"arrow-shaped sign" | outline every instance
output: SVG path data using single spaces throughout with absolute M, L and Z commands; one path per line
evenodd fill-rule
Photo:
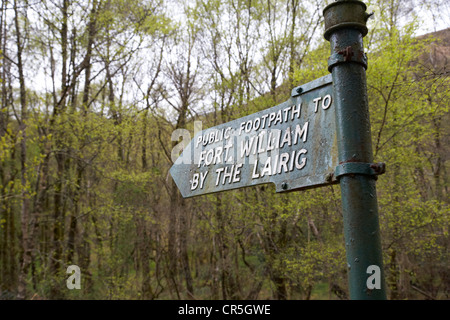
M 275 183 L 277 192 L 297 190 L 320 186 L 337 182 L 333 175 L 337 162 L 337 149 L 335 115 L 331 74 L 293 89 L 289 100 L 276 106 L 242 118 L 201 131 L 192 140 L 172 166 L 170 172 L 183 197 L 189 197 L 267 183 Z

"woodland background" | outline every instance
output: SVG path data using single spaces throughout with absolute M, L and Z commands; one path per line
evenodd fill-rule
M 167 170 L 172 166 L 172 150 L 180 138 L 171 136 L 175 129 L 187 129 L 193 134 L 193 121 L 202 121 L 203 130 L 286 101 L 292 88 L 327 74 L 329 43 L 323 39 L 323 8 L 331 1 L 269 0 L 215 0 L 179 1 L 143 0 L 2 0 L 0 11 L 0 299 L 348 299 L 346 267 L 339 185 L 288 194 L 276 194 L 272 185 L 253 187 L 183 200 Z M 368 22 L 369 34 L 363 39 L 369 63 L 367 77 L 375 162 L 386 162 L 387 172 L 377 180 L 381 235 L 389 299 L 448 299 L 450 294 L 449 253 L 449 116 L 450 94 L 449 64 L 450 46 L 448 1 L 367 0 L 368 11 L 376 13 Z M 66 289 L 66 268 L 74 263 L 81 268 L 81 290 Z M 423 21 L 435 29 L 438 22 L 444 22 L 444 30 L 419 37 Z

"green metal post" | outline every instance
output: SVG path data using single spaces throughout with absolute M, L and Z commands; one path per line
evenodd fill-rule
M 327 6 L 323 11 L 325 22 L 325 32 L 324 36 L 331 44 L 331 54 L 328 65 L 333 78 L 334 99 L 336 111 L 336 119 L 339 159 L 339 165 L 336 169 L 335 174 L 339 180 L 341 190 L 342 206 L 344 218 L 344 229 L 347 261 L 349 272 L 349 282 L 350 298 L 357 300 L 380 300 L 386 298 L 378 215 L 378 208 L 375 182 L 377 174 L 383 173 L 384 166 L 380 164 L 372 164 L 373 159 L 365 71 L 367 67 L 366 57 L 363 48 L 363 38 L 367 33 L 366 21 L 369 16 L 366 12 L 366 6 L 363 2 L 351 0 L 338 0 Z

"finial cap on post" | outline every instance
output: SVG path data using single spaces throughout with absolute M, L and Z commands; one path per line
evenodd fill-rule
M 355 28 L 361 31 L 363 37 L 369 32 L 366 26 L 366 22 L 369 16 L 366 12 L 367 7 L 363 2 L 355 0 L 340 0 L 332 3 L 325 7 L 323 11 L 323 14 L 325 22 L 325 31 L 324 36 L 326 40 L 329 40 L 332 33 L 338 29 L 345 28 Z

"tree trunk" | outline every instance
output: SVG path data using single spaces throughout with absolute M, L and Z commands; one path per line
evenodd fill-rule
M 168 274 L 169 288 L 175 292 L 177 298 L 180 299 L 180 293 L 179 293 L 177 277 L 178 271 L 178 263 L 179 257 L 177 251 L 176 241 L 177 229 L 177 224 L 178 196 L 179 198 L 177 187 L 174 181 L 172 181 L 171 189 L 172 193 L 170 198 L 171 202 L 169 214 L 168 243 Z
M 19 22 L 19 14 L 17 5 L 17 1 L 14 1 L 14 20 L 16 32 L 17 58 L 17 65 L 19 76 L 20 94 L 21 116 L 19 127 L 21 132 L 20 151 L 21 177 L 21 195 L 22 199 L 21 212 L 21 240 L 22 252 L 20 261 L 21 265 L 19 274 L 18 293 L 17 295 L 18 299 L 25 299 L 27 292 L 27 275 L 29 266 L 31 262 L 32 239 L 30 237 L 29 227 L 30 223 L 29 193 L 27 189 L 27 136 L 26 132 L 27 126 L 27 108 L 25 79 L 23 62 L 22 58 L 23 46 L 23 42 Z

